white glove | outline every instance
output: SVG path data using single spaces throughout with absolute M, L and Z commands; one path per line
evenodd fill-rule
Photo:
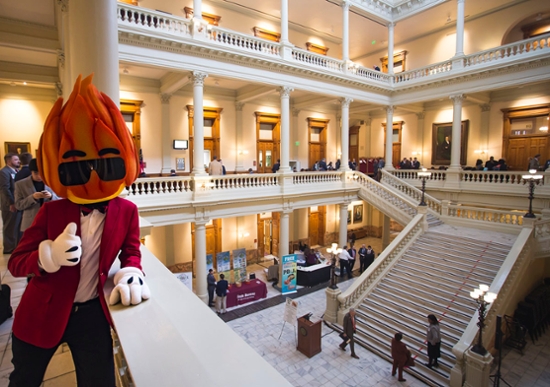
M 76 235 L 77 226 L 73 221 L 66 226 L 64 230 L 54 241 L 50 240 L 45 240 L 40 243 L 39 248 L 39 263 L 46 272 L 51 273 L 57 272 L 61 266 L 74 266 L 79 264 L 82 253 L 81 244 L 81 238 Z
M 128 306 L 131 304 L 136 305 L 150 298 L 150 291 L 148 286 L 144 281 L 142 271 L 134 267 L 126 267 L 119 270 L 115 275 L 114 279 L 115 287 L 111 293 L 109 303 L 113 305 L 121 301 L 123 305 Z

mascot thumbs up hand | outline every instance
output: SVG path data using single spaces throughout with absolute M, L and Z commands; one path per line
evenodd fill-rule
M 150 291 L 148 286 L 143 279 L 144 275 L 140 270 L 134 267 L 127 267 L 119 270 L 115 275 L 114 279 L 115 287 L 111 293 L 109 302 L 112 306 L 120 301 L 126 306 L 139 304 L 143 300 L 150 299 Z
M 76 235 L 77 226 L 73 221 L 66 226 L 64 230 L 54 241 L 50 240 L 45 240 L 40 243 L 39 248 L 39 260 L 42 267 L 46 272 L 51 273 L 57 272 L 62 266 L 74 266 L 79 263 L 82 254 L 80 237 Z

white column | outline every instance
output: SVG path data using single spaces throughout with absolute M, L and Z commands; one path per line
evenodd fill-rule
M 119 68 L 117 2 L 110 0 L 96 0 L 92 1 L 82 0 L 71 0 L 68 6 L 68 32 L 67 36 L 70 55 L 65 57 L 69 59 L 69 72 L 73 84 L 79 74 L 85 77 L 94 73 L 93 83 L 98 90 L 106 94 L 118 105 L 119 101 Z M 70 93 L 73 85 L 64 85 L 64 89 Z
M 342 34 L 342 60 L 345 62 L 349 61 L 349 11 L 350 5 L 348 1 L 344 0 L 342 2 L 342 15 L 343 19 L 342 26 L 343 29 Z
M 457 0 L 457 10 L 456 33 L 456 50 L 455 57 L 464 56 L 463 44 L 464 45 L 464 7 L 464 0 Z
M 207 284 L 206 257 L 206 228 L 205 226 L 207 222 L 203 221 L 195 222 L 195 258 L 196 292 L 197 296 L 205 303 L 208 303 Z
M 244 166 L 245 160 L 248 156 L 244 152 L 245 150 L 243 142 L 243 137 L 242 112 L 244 103 L 240 102 L 235 102 L 236 116 L 236 172 L 243 172 L 247 170 Z
M 288 0 L 281 0 L 281 38 L 280 42 L 284 44 L 289 43 L 288 30 Z
M 204 166 L 204 123 L 203 100 L 203 94 L 204 80 L 208 75 L 205 73 L 194 71 L 193 74 L 193 111 L 194 117 L 193 121 L 194 125 L 194 129 L 193 134 L 194 134 L 193 155 L 193 168 L 191 174 L 194 175 L 205 175 L 206 173 Z
M 464 96 L 461 94 L 449 97 L 453 100 L 453 122 L 452 127 L 451 150 L 451 161 L 449 169 L 451 171 L 457 171 L 461 170 L 461 166 L 460 162 L 461 158 L 461 127 L 462 107 L 462 103 Z
M 281 141 L 280 148 L 281 154 L 280 161 L 281 159 L 279 173 L 288 173 L 292 171 L 289 165 L 289 159 L 290 127 L 290 98 L 289 100 L 290 93 L 295 89 L 288 87 L 284 86 L 279 88 L 279 91 L 281 99 Z
M 350 103 L 354 100 L 347 98 L 340 98 L 341 106 L 341 165 L 340 170 L 346 171 L 350 170 L 349 165 L 349 109 Z
M 395 23 L 389 23 L 388 26 L 388 74 L 394 74 L 394 55 L 393 57 L 394 49 L 394 31 Z
M 385 170 L 394 170 L 393 161 L 392 162 L 393 156 L 393 116 L 394 106 L 386 106 L 386 141 Z
M 202 19 L 202 0 L 193 0 L 193 18 L 200 19 Z
M 280 257 L 284 256 L 289 254 L 289 231 L 290 227 L 289 216 L 292 211 L 286 210 L 280 212 L 280 224 L 279 247 L 279 253 Z
M 161 104 L 161 139 L 162 161 L 162 166 L 161 173 L 165 174 L 169 174 L 171 169 L 171 149 L 172 149 L 171 145 L 170 120 L 170 102 L 171 94 L 164 94 L 160 94 Z
M 343 246 L 347 245 L 347 225 L 348 209 L 349 203 L 342 203 L 340 204 L 339 205 L 340 214 L 339 225 L 339 233 L 338 246 L 339 248 L 343 248 Z
M 417 155 L 417 157 L 423 167 L 424 165 L 424 132 L 425 116 L 425 112 L 423 111 L 424 112 L 416 113 L 417 117 L 417 140 L 418 144 L 417 149 L 419 149 L 421 153 L 420 155 Z

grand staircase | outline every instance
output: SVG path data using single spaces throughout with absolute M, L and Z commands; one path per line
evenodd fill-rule
M 460 338 L 475 312 L 477 305 L 469 296 L 469 292 L 481 284 L 490 285 L 513 243 L 513 237 L 497 238 L 500 242 L 487 241 L 471 237 L 462 237 L 458 235 L 449 235 L 449 228 L 432 228 L 418 239 L 378 285 L 357 308 L 357 332 L 356 339 L 358 343 L 390 361 L 390 341 L 396 332 L 402 332 L 404 341 L 416 359 L 416 366 L 407 371 L 432 386 L 448 386 L 450 372 L 455 360 L 451 350 Z M 425 340 L 428 314 L 434 314 L 440 321 L 442 336 L 441 357 L 439 361 L 439 368 L 430 369 L 423 364 L 428 361 Z M 453 228 L 456 234 L 461 234 L 461 228 Z

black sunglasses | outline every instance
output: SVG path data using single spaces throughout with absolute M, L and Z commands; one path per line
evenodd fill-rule
M 125 177 L 126 173 L 125 164 L 123 159 L 118 157 L 113 158 L 105 158 L 79 161 L 62 163 L 58 166 L 58 173 L 61 184 L 65 186 L 72 186 L 85 184 L 89 181 L 92 171 L 96 171 L 99 178 L 103 181 L 112 181 L 122 179 Z

